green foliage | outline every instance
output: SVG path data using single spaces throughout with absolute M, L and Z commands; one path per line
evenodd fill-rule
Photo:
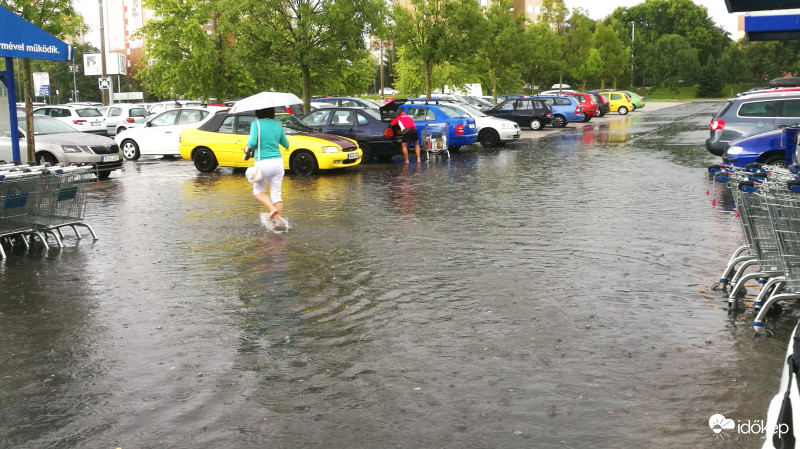
M 551 85 L 553 81 L 558 79 L 559 75 L 565 68 L 565 64 L 562 59 L 562 41 L 547 24 L 540 22 L 528 26 L 525 33 L 525 52 L 528 56 L 523 59 L 523 72 L 531 86 L 540 85 Z
M 716 98 L 722 96 L 722 82 L 718 74 L 718 70 L 713 64 L 709 64 L 702 69 L 697 88 L 697 97 L 702 98 Z
M 665 84 L 671 89 L 677 85 L 688 85 L 695 81 L 695 75 L 700 69 L 697 52 L 686 39 L 678 35 L 671 34 L 662 37 L 656 42 L 655 51 L 656 56 L 653 61 L 651 77 L 658 82 Z
M 524 33 L 524 16 L 512 14 L 514 3 L 510 0 L 499 0 L 493 2 L 486 13 L 486 38 L 479 52 L 479 61 L 483 63 L 488 70 L 489 78 L 487 85 L 492 95 L 496 97 L 498 93 L 498 85 L 503 84 L 511 84 L 514 80 L 500 81 L 499 75 L 515 74 L 518 80 L 518 70 L 507 70 L 524 57 L 523 49 L 518 43 L 523 41 Z
M 102 100 L 102 94 L 98 87 L 97 78 L 85 76 L 82 72 L 82 64 L 78 61 L 83 61 L 83 54 L 99 53 L 98 49 L 87 44 L 77 44 L 74 49 L 73 58 L 76 62 L 81 72 L 74 74 L 69 71 L 69 63 L 54 61 L 31 61 L 31 72 L 45 72 L 49 73 L 52 102 L 67 102 L 72 96 L 72 91 L 77 87 L 79 100 L 99 102 Z
M 574 79 L 584 82 L 589 78 L 600 76 L 596 72 L 596 68 L 593 64 L 598 63 L 596 59 L 589 61 L 590 53 L 592 49 L 594 21 L 576 9 L 567 21 L 564 44 L 565 44 L 565 50 L 564 55 L 566 62 L 568 72 Z
M 647 95 L 647 101 L 655 101 L 664 100 L 671 101 L 680 100 L 678 101 L 692 100 L 697 98 L 696 92 L 698 86 L 692 85 L 690 86 L 685 86 L 676 88 L 662 87 L 654 88 Z
M 594 35 L 594 45 L 602 62 L 601 69 L 601 85 L 603 85 L 607 79 L 612 82 L 615 89 L 619 78 L 626 70 L 629 60 L 630 49 L 624 47 L 617 33 L 610 26 L 600 23 L 596 28 Z
M 743 51 L 739 47 L 738 43 L 730 43 L 722 52 L 717 63 L 717 75 L 721 83 L 726 83 L 732 86 L 737 83 L 744 81 L 749 78 L 751 73 L 750 62 Z M 731 89 L 728 94 L 733 97 L 734 93 Z

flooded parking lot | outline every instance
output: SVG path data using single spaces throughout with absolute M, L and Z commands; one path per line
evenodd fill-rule
M 292 231 L 282 235 L 267 234 L 257 220 L 260 209 L 242 172 L 198 173 L 190 162 L 175 160 L 129 162 L 108 181 L 87 185 L 90 199 L 86 217 L 101 239 L 67 239 L 64 249 L 14 249 L 0 267 L 0 442 L 8 448 L 345 448 L 467 448 L 757 447 L 763 435 L 733 431 L 723 439 L 709 429 L 708 418 L 719 413 L 735 421 L 762 420 L 777 387 L 788 336 L 795 321 L 788 313 L 774 327 L 776 338 L 754 339 L 747 315 L 729 323 L 722 295 L 708 288 L 719 276 L 729 255 L 742 241 L 727 197 L 718 190 L 716 207 L 710 204 L 705 166 L 718 160 L 703 149 L 708 123 L 719 103 L 701 102 L 598 119 L 539 134 L 526 130 L 521 141 L 495 150 L 471 145 L 449 159 L 433 159 L 422 164 L 376 163 L 310 178 L 286 176 L 283 196 Z

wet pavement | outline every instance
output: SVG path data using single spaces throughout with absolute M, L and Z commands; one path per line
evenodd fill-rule
M 788 336 L 796 319 L 787 313 L 773 324 L 775 338 L 754 339 L 749 314 L 729 323 L 722 294 L 708 290 L 742 239 L 729 200 L 721 189 L 706 197 L 706 165 L 718 161 L 702 147 L 716 102 L 700 102 L 649 108 L 541 133 L 525 131 L 520 141 L 495 150 L 470 145 L 449 159 L 433 159 L 421 164 L 375 163 L 309 178 L 286 176 L 283 191 L 291 232 L 281 235 L 268 234 L 259 223 L 259 209 L 243 173 L 224 169 L 205 175 L 181 159 L 129 162 L 107 182 L 89 184 L 87 218 L 100 240 L 66 238 L 65 249 L 15 248 L 0 265 L 0 444 L 9 448 L 436 448 L 757 447 L 763 435 L 735 431 L 715 436 L 707 422 L 717 412 L 737 422 L 762 420 L 777 387 Z

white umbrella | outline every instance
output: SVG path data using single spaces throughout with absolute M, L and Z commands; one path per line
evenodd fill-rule
M 230 113 L 236 113 L 250 111 L 254 111 L 258 109 L 304 103 L 297 96 L 291 93 L 277 92 L 262 92 L 237 101 L 230 110 Z

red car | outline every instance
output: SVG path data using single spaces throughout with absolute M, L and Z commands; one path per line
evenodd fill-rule
M 585 115 L 583 122 L 587 122 L 593 117 L 600 116 L 600 111 L 597 103 L 594 97 L 590 94 L 569 92 L 565 92 L 561 94 L 564 96 L 570 96 L 576 99 L 580 104 L 582 108 Z

